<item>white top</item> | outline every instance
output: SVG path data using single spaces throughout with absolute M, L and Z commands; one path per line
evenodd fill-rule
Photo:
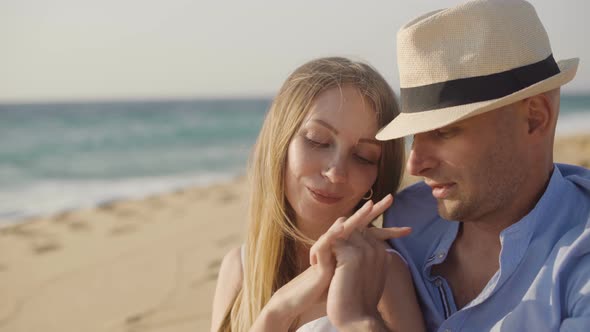
M 303 325 L 295 331 L 298 332 L 338 332 L 336 328 L 332 325 L 327 316 L 323 316 L 319 318 L 311 321 Z

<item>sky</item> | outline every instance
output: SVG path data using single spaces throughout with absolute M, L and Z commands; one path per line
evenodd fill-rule
M 396 31 L 405 23 L 422 14 L 463 2 L 447 0 L 391 0 L 387 1 L 307 0 L 288 1 L 238 0 L 217 1 L 213 0 L 0 0 L 0 103 L 56 101 L 181 98 L 270 97 L 274 94 L 291 71 L 308 60 L 323 56 L 345 56 L 368 62 L 381 72 L 391 85 L 398 90 L 395 42 Z M 556 60 L 579 56 L 581 63 L 576 78 L 563 89 L 567 92 L 590 92 L 590 45 L 587 41 L 590 33 L 589 0 L 531 0 L 548 32 Z

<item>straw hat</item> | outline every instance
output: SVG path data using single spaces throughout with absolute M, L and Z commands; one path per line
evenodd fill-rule
M 401 113 L 377 134 L 377 139 L 384 140 L 392 139 L 436 129 L 466 118 L 474 116 L 556 88 L 572 80 L 576 72 L 579 59 L 567 59 L 555 63 L 547 34 L 532 5 L 525 1 L 517 0 L 477 0 L 465 3 L 452 8 L 436 11 L 417 18 L 401 28 L 397 35 L 398 64 L 400 75 L 400 87 Z

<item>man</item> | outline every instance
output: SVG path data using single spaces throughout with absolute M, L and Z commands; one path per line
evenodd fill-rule
M 522 0 L 476 0 L 448 9 L 427 14 L 403 26 L 398 34 L 398 59 L 400 75 L 402 113 L 376 136 L 383 141 L 413 134 L 413 142 L 407 165 L 408 172 L 425 180 L 397 195 L 395 205 L 384 215 L 384 226 L 412 226 L 413 235 L 392 240 L 391 244 L 407 259 L 420 300 L 427 330 L 435 331 L 590 331 L 590 171 L 576 166 L 554 164 L 552 154 L 556 123 L 559 111 L 559 87 L 575 77 L 578 58 L 555 62 L 546 33 L 532 5 Z M 379 313 L 365 305 L 354 309 L 344 306 L 347 288 L 372 287 L 368 262 L 358 261 L 346 270 L 349 287 L 330 285 L 340 291 L 338 300 L 327 304 L 330 319 L 345 308 L 348 312 L 335 324 L 345 329 L 348 321 L 363 329 L 384 330 Z M 354 299 L 358 303 L 375 303 L 375 299 Z M 342 281 L 337 268 L 332 283 Z M 325 239 L 320 239 L 318 246 L 325 245 Z

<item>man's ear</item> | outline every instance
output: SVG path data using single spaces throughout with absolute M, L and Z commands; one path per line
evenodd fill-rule
M 539 94 L 523 100 L 524 104 L 523 105 L 528 126 L 528 134 L 535 135 L 545 136 L 552 132 L 554 120 L 557 114 L 549 97 L 544 94 Z

